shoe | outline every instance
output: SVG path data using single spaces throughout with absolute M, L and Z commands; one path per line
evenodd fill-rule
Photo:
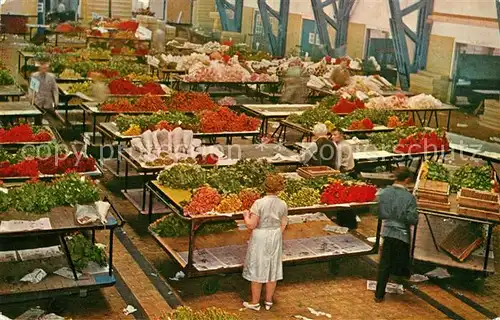
M 379 298 L 375 297 L 374 299 L 375 303 L 380 303 L 384 301 L 384 298 Z
M 272 302 L 266 302 L 265 300 L 264 305 L 265 303 L 265 309 L 268 311 L 272 308 L 273 304 Z
M 251 304 L 248 302 L 243 302 L 243 306 L 247 309 L 256 311 L 260 311 L 261 305 L 260 307 L 260 303 L 255 304 Z

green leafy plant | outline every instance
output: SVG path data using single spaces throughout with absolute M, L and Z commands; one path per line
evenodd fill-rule
M 56 181 L 52 186 L 56 204 L 62 206 L 69 205 L 73 206 L 79 204 L 88 204 L 99 200 L 99 193 L 98 189 L 92 181 L 83 178 L 79 175 L 75 173 L 66 175 Z
M 0 70 L 0 85 L 12 85 L 15 83 L 14 79 L 10 74 L 8 70 Z
M 190 224 L 188 221 L 184 220 L 175 214 L 170 214 L 159 221 L 155 223 L 152 229 L 155 233 L 162 237 L 177 237 L 188 236 L 190 231 Z M 202 235 L 211 234 L 215 234 L 233 230 L 237 227 L 235 221 L 224 221 L 222 222 L 218 222 L 206 224 L 199 229 L 198 234 Z
M 291 208 L 303 207 L 307 207 L 316 205 L 320 203 L 320 191 L 308 187 L 304 187 L 297 191 L 298 192 L 290 193 L 284 192 L 280 193 L 279 197 Z
M 201 167 L 197 165 L 182 164 L 178 164 L 173 166 L 162 171 L 159 175 L 158 179 L 161 184 L 168 187 L 175 189 L 186 189 L 188 190 L 195 189 L 201 186 L 206 183 L 206 172 Z
M 72 237 L 67 242 L 69 251 L 74 265 L 76 270 L 81 272 L 88 264 L 90 262 L 94 262 L 100 266 L 103 267 L 107 265 L 107 261 L 106 256 L 104 250 L 92 244 L 91 241 L 81 234 L 77 234 Z
M 29 182 L 17 188 L 11 189 L 8 194 L 10 199 L 9 202 L 11 207 L 20 212 L 41 213 L 47 212 L 57 205 L 53 191 L 48 184 L 40 182 Z
M 450 183 L 452 192 L 456 192 L 462 188 L 470 188 L 485 191 L 490 191 L 493 187 L 493 181 L 491 177 L 492 172 L 490 166 L 471 166 L 470 164 L 466 164 L 458 169 L 452 174 Z
M 339 126 L 341 122 L 341 117 L 336 114 L 329 108 L 321 106 L 317 106 L 317 107 L 307 110 L 301 114 L 293 114 L 288 117 L 287 121 L 298 124 L 307 129 L 311 129 L 318 123 L 324 123 L 329 120 L 334 126 Z
M 440 163 L 436 162 L 428 162 L 428 166 L 427 179 L 437 181 L 445 182 L 449 182 L 450 180 L 450 173 L 448 169 L 444 167 L 444 165 Z

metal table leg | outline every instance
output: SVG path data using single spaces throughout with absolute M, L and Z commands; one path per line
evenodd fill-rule
M 487 241 L 486 244 L 485 258 L 483 268 L 483 270 L 486 274 L 487 272 L 487 268 L 489 259 L 489 255 L 491 242 L 493 230 L 493 226 L 491 223 L 488 227 Z
M 78 281 L 78 276 L 73 262 L 71 256 L 69 249 L 63 235 L 59 236 L 59 239 L 63 248 L 63 250 L 65 254 L 73 274 L 75 281 Z
M 424 214 L 426 221 L 430 231 L 433 242 L 437 251 L 440 252 L 440 250 L 435 237 L 432 227 L 428 218 L 427 214 Z
M 112 276 L 113 270 L 113 241 L 114 229 L 112 229 L 110 230 L 109 243 L 109 276 Z

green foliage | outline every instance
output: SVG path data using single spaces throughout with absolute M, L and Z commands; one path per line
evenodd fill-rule
M 209 171 L 208 184 L 214 188 L 220 193 L 225 194 L 237 193 L 241 191 L 243 187 L 240 181 L 240 173 L 230 167 L 221 167 Z
M 332 107 L 336 105 L 340 98 L 340 96 L 336 95 L 329 95 L 321 100 L 317 106 L 321 108 L 332 109 Z
M 428 162 L 428 166 L 427 179 L 430 180 L 445 182 L 449 182 L 450 180 L 450 173 L 448 169 L 444 167 L 445 166 L 441 163 L 437 162 Z
M 188 221 L 184 220 L 175 214 L 171 214 L 155 224 L 152 230 L 157 234 L 162 237 L 177 237 L 188 236 L 190 231 L 190 224 Z M 205 234 L 215 234 L 224 232 L 232 230 L 237 227 L 235 221 L 225 221 L 219 222 L 205 224 L 199 229 L 198 234 L 204 235 Z
M 1 211 L 7 211 L 10 207 L 20 212 L 37 213 L 45 213 L 56 207 L 80 204 L 86 204 L 94 202 L 99 199 L 99 189 L 91 181 L 84 179 L 75 173 L 70 173 L 50 183 L 38 182 L 31 182 L 23 184 L 22 186 L 10 189 L 6 199 L 0 199 L 0 205 Z
M 52 186 L 55 198 L 56 205 L 63 206 L 69 205 L 72 206 L 79 204 L 88 204 L 99 200 L 99 192 L 94 182 L 83 178 L 79 175 L 75 173 L 71 173 L 64 176 L 56 181 Z
M 307 110 L 300 115 L 294 114 L 290 115 L 286 120 L 300 125 L 307 129 L 311 129 L 318 123 L 324 123 L 327 121 L 329 121 L 336 126 L 340 125 L 342 118 L 339 116 L 330 110 L 332 109 L 323 106 L 319 106 Z
M 241 319 L 238 315 L 231 313 L 225 311 L 221 309 L 213 307 L 198 311 L 193 311 L 190 307 L 186 307 L 182 306 L 184 307 L 179 307 L 162 319 L 163 320 L 239 320 Z
M 347 116 L 343 118 L 341 127 L 347 127 L 354 121 L 358 121 L 362 120 L 366 118 L 370 119 L 374 124 L 381 125 L 386 125 L 390 116 L 397 115 L 394 111 L 390 109 L 358 109 L 353 112 Z
M 284 192 L 280 193 L 279 197 L 284 201 L 285 201 L 290 208 L 307 207 L 316 205 L 320 203 L 320 191 L 308 187 L 304 187 L 297 191 L 298 192 L 290 193 Z
M 8 70 L 0 70 L 0 85 L 12 85 L 15 83 L 14 79 L 10 74 Z
M 411 127 L 400 127 L 391 132 L 383 132 L 371 134 L 369 136 L 370 143 L 376 146 L 380 150 L 384 150 L 389 152 L 393 152 L 395 146 L 398 144 L 399 140 L 417 132 L 424 132 L 427 130 L 423 128 Z
M 17 188 L 9 190 L 10 206 L 19 212 L 42 213 L 47 212 L 56 206 L 55 196 L 52 188 L 50 188 L 46 183 L 37 182 L 39 183 L 27 183 Z
M 466 164 L 458 169 L 454 172 L 451 178 L 451 188 L 453 192 L 457 192 L 461 188 L 470 188 L 485 191 L 490 191 L 493 187 L 493 182 L 491 176 L 492 172 L 490 167 L 486 165 L 484 166 L 471 166 L 470 164 Z
M 197 165 L 182 164 L 178 164 L 168 168 L 167 168 L 160 173 L 158 177 L 158 181 L 163 185 L 175 189 L 186 189 L 188 190 L 195 189 L 201 186 L 206 183 L 206 172 L 201 167 Z
M 9 209 L 10 205 L 10 197 L 5 193 L 1 191 L 0 192 L 0 214 L 1 212 L 5 212 Z
M 67 154 L 68 150 L 64 145 L 60 145 L 54 142 L 49 143 L 36 146 L 34 145 L 30 145 L 26 146 L 19 150 L 15 153 L 10 153 L 4 149 L 0 149 L 0 162 L 7 161 L 12 164 L 15 164 L 24 160 L 28 158 L 44 158 L 52 156 L 58 154 Z
M 74 236 L 69 240 L 67 242 L 69 251 L 74 265 L 76 270 L 81 272 L 88 264 L 90 262 L 94 262 L 100 266 L 103 267 L 107 265 L 107 261 L 106 256 L 104 250 L 92 244 L 86 237 L 80 234 Z
M 181 127 L 188 129 L 189 128 L 196 128 L 199 124 L 199 118 L 193 115 L 187 114 L 186 113 L 173 111 L 174 112 L 159 112 L 149 115 L 132 116 L 130 115 L 120 115 L 116 118 L 115 122 L 120 132 L 126 131 L 133 124 L 139 125 L 144 131 L 153 127 L 160 121 L 166 121 L 173 124 L 181 124 Z

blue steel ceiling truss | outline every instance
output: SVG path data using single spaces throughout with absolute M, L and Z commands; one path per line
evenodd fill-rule
M 495 0 L 496 2 L 497 16 L 499 27 L 499 33 L 500 31 L 500 0 Z
M 420 0 L 407 7 L 402 9 L 399 0 L 389 0 L 389 5 L 391 14 L 390 21 L 391 32 L 395 50 L 397 66 L 401 88 L 408 91 L 410 84 L 410 73 L 420 70 L 425 68 L 427 60 L 429 38 L 431 33 L 432 23 L 428 21 L 428 17 L 432 14 L 434 0 Z M 403 22 L 403 17 L 418 10 L 418 18 L 415 32 Z M 415 44 L 415 48 L 413 62 L 411 62 L 408 47 L 407 38 Z
M 241 32 L 242 21 L 243 7 L 243 0 L 235 0 L 233 4 L 225 0 L 216 0 L 216 5 L 220 18 L 223 31 L 237 32 Z
M 335 52 L 334 48 L 340 48 L 346 45 L 349 20 L 350 15 L 355 2 L 355 0 L 311 0 L 312 7 L 320 40 L 326 51 L 330 56 L 334 56 Z M 328 31 L 328 24 L 336 30 L 334 46 L 331 43 Z M 333 12 L 333 17 L 330 16 L 323 10 L 331 5 Z
M 286 40 L 288 24 L 288 19 L 290 3 L 290 0 L 280 0 L 280 6 L 279 11 L 272 9 L 266 2 L 266 0 L 258 0 L 258 5 L 262 21 L 262 25 L 265 33 L 267 35 L 272 54 L 276 57 L 284 57 L 286 50 Z M 274 34 L 272 25 L 271 20 L 271 16 L 275 18 L 278 22 L 278 27 L 277 34 Z

